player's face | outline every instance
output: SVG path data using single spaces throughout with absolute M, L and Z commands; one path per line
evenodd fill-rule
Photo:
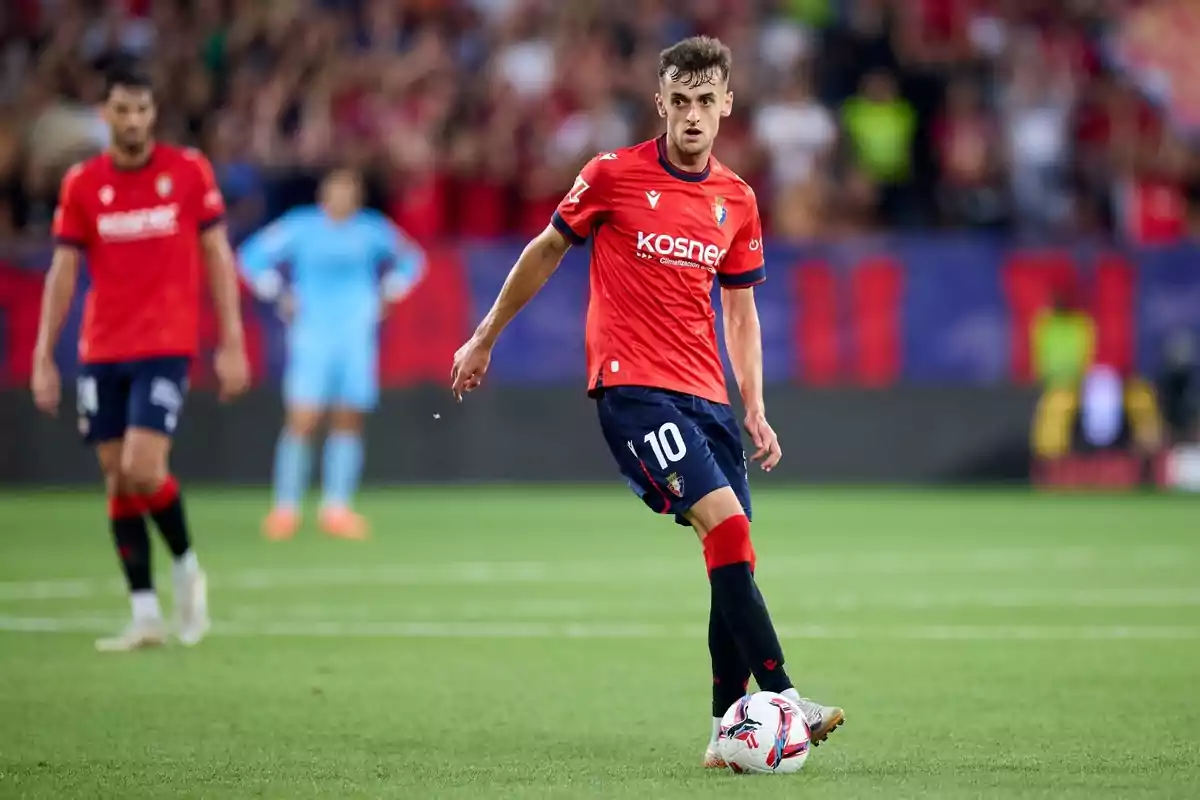
M 150 139 L 156 113 L 152 94 L 149 89 L 116 86 L 112 90 L 105 104 L 104 111 L 105 118 L 111 128 L 113 144 L 121 150 L 131 154 L 138 154 L 145 149 Z
M 668 138 L 682 155 L 697 156 L 705 154 L 710 150 L 718 131 L 721 118 L 730 115 L 733 96 L 719 71 L 713 70 L 700 76 L 667 74 L 661 79 L 656 101 L 660 116 L 667 120 Z
M 337 172 L 327 178 L 323 187 L 321 201 L 327 213 L 336 218 L 341 218 L 349 216 L 357 211 L 361 202 L 361 187 L 357 176 L 347 172 Z

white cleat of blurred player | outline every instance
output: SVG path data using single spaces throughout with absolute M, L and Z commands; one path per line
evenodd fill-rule
M 208 611 L 206 574 L 199 567 L 192 554 L 188 553 L 174 565 L 175 611 L 175 627 L 178 640 L 186 646 L 194 646 L 202 640 L 211 627 Z
M 166 627 L 161 617 L 135 617 L 123 631 L 115 636 L 98 639 L 95 643 L 96 649 L 101 652 L 127 652 L 144 648 L 160 646 L 166 644 L 168 635 Z

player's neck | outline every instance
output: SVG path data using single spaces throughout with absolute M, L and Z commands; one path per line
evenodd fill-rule
M 155 148 L 155 143 L 152 141 L 135 154 L 116 147 L 109 147 L 109 155 L 114 165 L 121 170 L 137 170 L 149 163 Z
M 352 218 L 356 212 L 352 211 L 348 212 L 341 212 L 335 213 L 324 207 L 320 209 L 328 220 L 336 224 L 344 223 Z
M 685 172 L 696 173 L 704 173 L 708 168 L 712 148 L 707 148 L 701 153 L 693 155 L 683 154 L 676 146 L 668 134 L 665 144 L 666 157 L 674 167 Z

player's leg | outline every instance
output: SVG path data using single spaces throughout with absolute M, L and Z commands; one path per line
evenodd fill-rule
M 143 506 L 154 522 L 172 555 L 176 633 L 182 643 L 189 645 L 198 643 L 208 631 L 207 581 L 193 547 L 182 494 L 177 479 L 170 473 L 169 462 L 172 440 L 183 408 L 189 362 L 187 358 L 156 358 L 139 362 L 133 378 L 130 393 L 129 422 L 121 455 L 121 476 L 126 485 L 141 498 Z
M 322 476 L 322 500 L 320 514 L 320 526 L 325 533 L 341 538 L 356 540 L 367 538 L 368 526 L 364 517 L 352 510 L 352 502 L 359 484 L 364 456 L 363 433 L 364 413 L 357 409 L 340 406 L 331 411 L 329 429 L 323 451 Z
M 689 526 L 690 510 L 695 499 L 708 496 L 720 488 L 729 493 L 728 481 L 716 462 L 705 435 L 690 414 L 695 399 L 650 389 L 622 387 L 606 390 L 597 403 L 602 430 L 612 452 L 631 487 L 651 509 L 660 513 L 675 514 L 678 522 Z M 738 640 L 718 601 L 718 585 L 711 586 L 712 597 L 708 637 L 712 670 L 712 731 L 704 762 L 707 767 L 725 767 L 715 747 L 720 719 L 727 708 L 743 695 L 751 672 Z
M 96 647 L 103 651 L 126 651 L 165 642 L 166 634 L 158 599 L 153 587 L 150 537 L 141 499 L 123 479 L 121 472 L 121 458 L 128 411 L 129 380 L 119 365 L 84 366 L 77 382 L 77 399 L 80 429 L 86 443 L 93 444 L 105 481 L 111 534 L 126 580 L 132 608 L 132 622 L 118 635 L 97 640 Z
M 749 663 L 742 655 L 737 638 L 722 612 L 713 587 L 710 581 L 709 647 L 713 673 L 712 713 L 713 717 L 709 743 L 705 755 L 704 766 L 722 768 L 726 766 L 716 748 L 721 719 L 725 713 L 745 692 L 752 673 Z M 695 406 L 703 412 L 695 419 L 719 468 L 733 490 L 742 511 L 749 521 L 751 515 L 749 487 L 739 433 L 735 423 L 732 429 L 732 438 L 711 412 L 715 406 L 695 401 Z M 755 554 L 750 550 L 750 570 L 753 575 L 756 565 Z
M 700 499 L 686 514 L 702 541 L 709 570 L 713 610 L 720 613 L 754 675 L 759 688 L 788 696 L 804 710 L 814 744 L 818 744 L 845 720 L 843 711 L 800 696 L 784 670 L 784 657 L 764 600 L 755 580 L 756 559 L 750 540 L 751 501 L 746 463 L 738 425 L 730 407 L 697 400 L 692 416 L 706 437 L 710 452 L 729 485 Z
M 273 506 L 263 524 L 263 534 L 273 540 L 284 540 L 293 537 L 300 526 L 303 498 L 310 478 L 312 441 L 320 424 L 323 415 L 321 407 L 288 398 L 285 407 L 285 421 L 276 446 L 273 473 Z
M 368 525 L 363 517 L 351 509 L 360 482 L 364 458 L 363 428 L 366 414 L 376 406 L 378 398 L 377 347 L 373 329 L 357 341 L 347 342 L 333 388 L 333 408 L 330 414 L 329 431 L 324 445 L 322 471 L 323 493 L 320 520 L 322 528 L 327 534 L 348 539 L 362 539 L 368 535 Z
M 739 648 L 737 640 L 714 598 L 710 597 L 710 614 L 708 632 L 708 641 L 713 679 L 712 694 L 712 724 L 703 764 L 709 768 L 723 768 L 727 765 L 716 748 L 722 717 L 729 708 L 746 693 L 751 671 Z
M 283 394 L 285 409 L 285 421 L 276 446 L 273 474 L 273 506 L 263 525 L 263 532 L 268 538 L 279 540 L 291 538 L 299 527 L 304 494 L 310 478 L 312 457 L 312 440 L 320 423 L 329 393 L 330 373 L 336 360 L 332 348 L 317 335 L 304 331 L 292 331 L 289 337 L 289 352 L 284 378 Z

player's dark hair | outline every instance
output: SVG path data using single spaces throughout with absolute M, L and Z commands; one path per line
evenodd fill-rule
M 715 77 L 718 73 L 722 81 L 728 81 L 731 69 L 732 55 L 730 49 L 716 38 L 705 36 L 696 36 L 681 41 L 661 52 L 659 62 L 659 78 L 669 77 L 692 87 L 715 82 Z
M 127 89 L 152 91 L 153 83 L 148 73 L 142 70 L 136 63 L 125 61 L 119 61 L 105 71 L 105 87 L 104 96 L 105 100 L 109 99 L 113 91 L 118 87 Z

